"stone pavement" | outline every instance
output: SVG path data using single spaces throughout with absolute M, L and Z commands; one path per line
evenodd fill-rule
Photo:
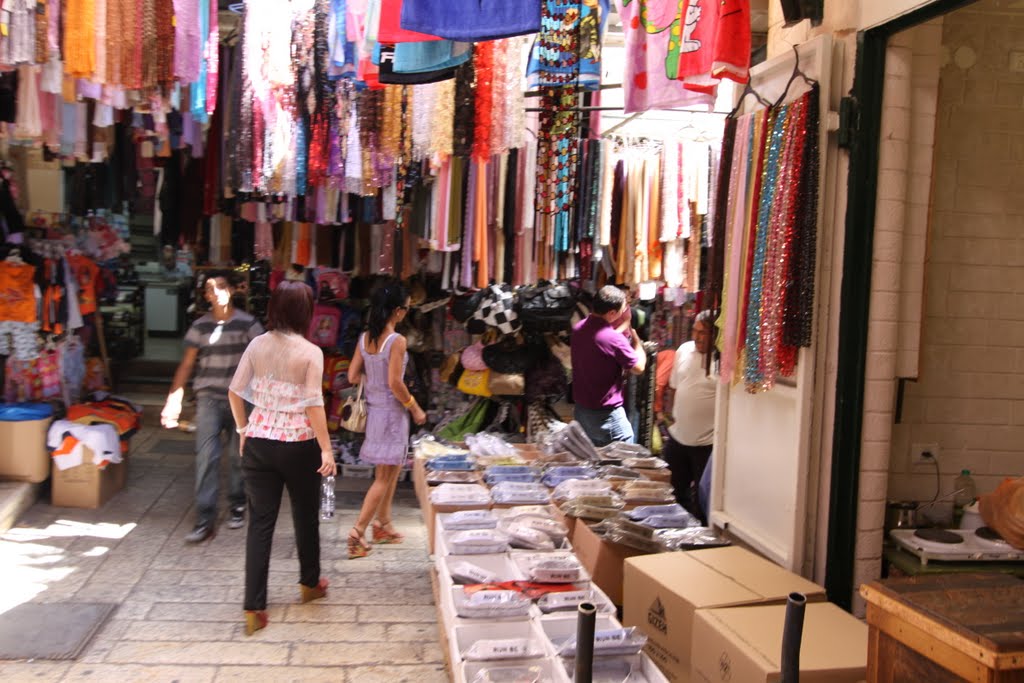
M 411 681 L 422 683 L 448 681 L 438 640 L 424 530 L 411 489 L 399 489 L 394 520 L 407 539 L 403 545 L 377 547 L 370 557 L 349 562 L 344 539 L 367 481 L 340 482 L 336 521 L 321 526 L 323 574 L 332 582 L 327 599 L 300 606 L 297 563 L 289 505 L 285 499 L 275 535 L 270 574 L 269 627 L 251 637 L 244 636 L 242 610 L 245 529 L 232 532 L 222 523 L 215 538 L 198 546 L 187 546 L 182 539 L 192 526 L 193 461 L 189 435 L 146 427 L 133 439 L 127 486 L 100 510 L 53 508 L 45 498 L 33 506 L 0 540 L 0 613 L 22 602 L 116 602 L 120 606 L 75 662 L 0 662 L 0 680 L 41 682 L 74 681 L 218 681 L 326 681 L 348 683 Z

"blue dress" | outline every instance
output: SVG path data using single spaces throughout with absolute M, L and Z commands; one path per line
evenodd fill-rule
M 368 353 L 365 343 L 367 335 L 362 335 L 359 342 L 364 366 L 363 391 L 367 406 L 367 417 L 365 439 L 360 451 L 360 459 L 364 464 L 381 465 L 403 465 L 407 456 L 410 428 L 410 415 L 395 397 L 389 386 L 388 373 L 391 346 L 398 335 L 393 333 L 389 336 L 376 354 Z M 408 357 L 403 358 L 403 374 Z

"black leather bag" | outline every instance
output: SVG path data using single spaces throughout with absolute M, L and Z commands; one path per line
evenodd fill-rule
M 569 285 L 559 284 L 541 284 L 535 287 L 525 287 L 519 291 L 519 319 L 525 329 L 532 332 L 557 332 L 569 329 L 576 306 L 576 297 Z
M 451 300 L 451 313 L 453 318 L 460 323 L 465 323 L 471 319 L 480 307 L 486 292 L 483 289 L 478 291 L 470 291 L 454 294 Z
M 482 354 L 484 362 L 491 370 L 504 374 L 523 374 L 530 370 L 540 356 L 540 350 L 535 344 L 519 344 L 514 337 L 509 336 L 496 343 L 484 347 Z

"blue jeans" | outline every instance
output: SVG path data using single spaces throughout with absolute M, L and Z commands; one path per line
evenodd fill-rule
M 613 442 L 623 442 L 632 443 L 634 439 L 634 432 L 623 407 L 594 410 L 575 405 L 575 417 L 595 446 L 600 447 Z
M 197 524 L 212 524 L 216 521 L 219 495 L 220 461 L 223 448 L 221 435 L 227 433 L 227 454 L 230 462 L 228 499 L 231 508 L 245 507 L 246 500 L 241 471 L 241 460 L 238 450 L 238 438 L 228 400 L 201 396 L 197 399 L 196 416 L 196 481 L 195 488 L 197 515 Z

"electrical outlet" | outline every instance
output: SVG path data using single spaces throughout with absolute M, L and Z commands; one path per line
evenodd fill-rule
M 925 443 L 923 444 L 913 444 L 911 448 L 911 464 L 914 466 L 931 465 L 933 459 L 937 462 L 939 455 L 939 445 L 935 443 Z

